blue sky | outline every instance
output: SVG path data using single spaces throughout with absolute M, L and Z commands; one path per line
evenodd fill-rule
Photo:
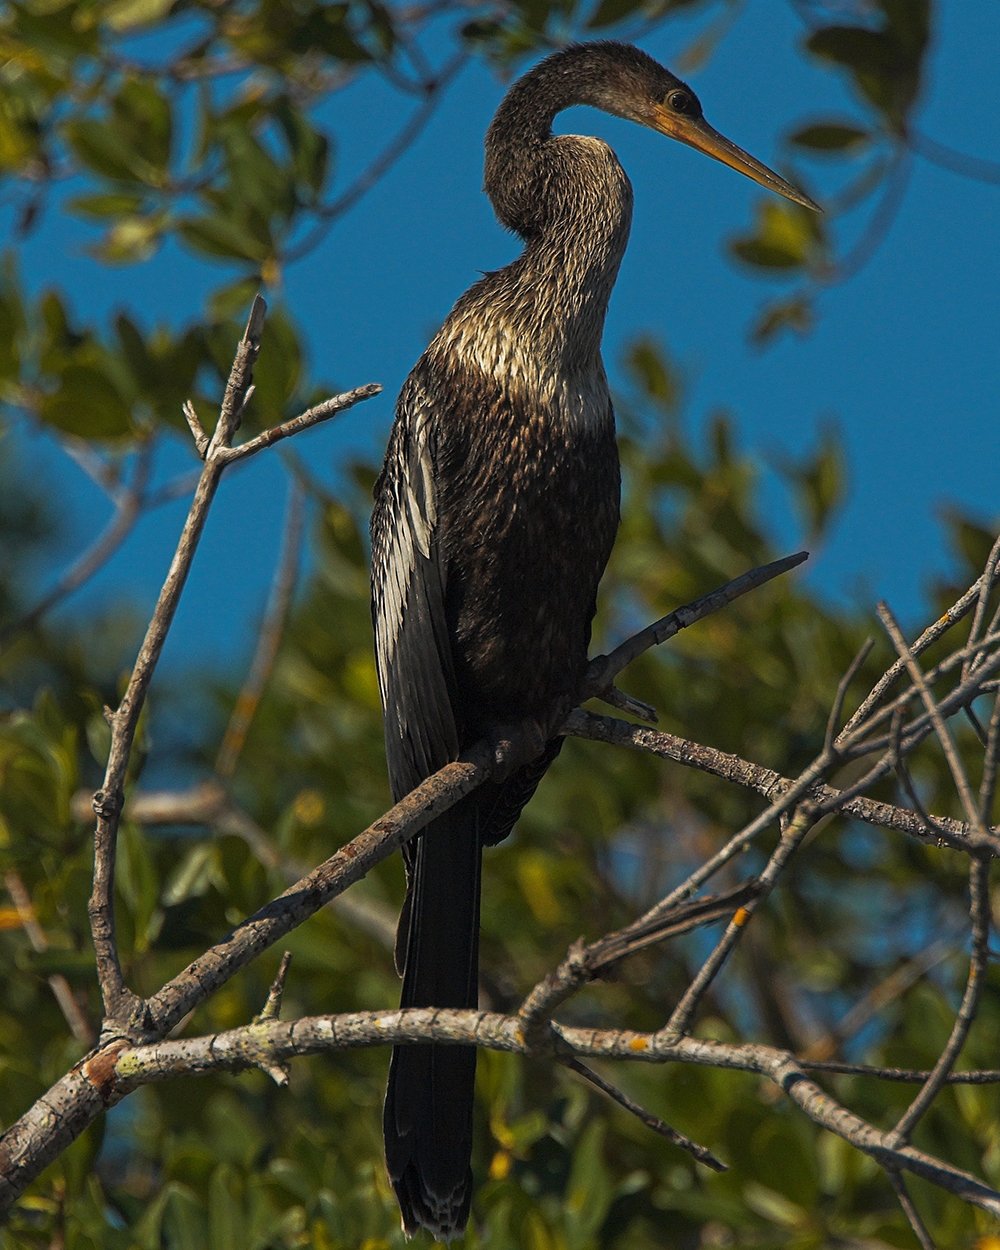
M 808 340 L 786 339 L 762 355 L 746 346 L 746 328 L 762 300 L 780 290 L 737 271 L 725 257 L 720 241 L 747 228 L 760 193 L 748 180 L 651 132 L 581 107 L 562 115 L 558 129 L 600 135 L 615 147 L 636 188 L 636 221 L 606 326 L 605 356 L 614 385 L 624 345 L 639 332 L 666 342 L 688 377 L 688 419 L 696 428 L 720 406 L 733 413 L 741 446 L 762 459 L 810 447 L 822 422 L 835 421 L 847 445 L 850 497 L 826 548 L 815 553 L 808 575 L 813 585 L 835 599 L 885 596 L 906 620 L 917 621 L 928 577 L 949 566 L 937 513 L 951 501 L 991 522 L 999 511 L 996 465 L 1000 462 L 999 187 L 971 182 L 918 161 L 899 219 L 871 263 L 853 280 L 821 297 L 819 324 Z M 482 137 L 504 87 L 484 66 L 473 63 L 457 79 L 426 132 L 377 187 L 334 227 L 323 246 L 286 276 L 284 298 L 307 334 L 313 374 L 339 388 L 379 380 L 385 394 L 298 441 L 298 452 L 329 482 L 346 455 L 380 456 L 400 383 L 454 300 L 479 274 L 511 260 L 518 243 L 500 229 L 482 192 Z M 248 655 L 278 549 L 287 480 L 274 453 L 265 453 L 222 485 L 165 657 L 166 665 L 239 663 Z M 795 53 L 803 30 L 785 3 L 752 2 L 708 65 L 692 79 L 712 124 L 765 161 L 781 160 L 776 136 L 806 118 L 861 115 L 842 78 Z M 84 255 L 90 228 L 52 212 L 24 251 L 24 274 L 32 290 L 56 283 L 68 292 L 76 314 L 101 320 L 125 305 L 147 322 L 182 323 L 196 314 L 207 290 L 225 280 L 226 270 L 197 263 L 172 245 L 143 266 L 108 271 Z M 932 76 L 919 120 L 925 134 L 975 155 L 1000 160 L 1000 8 L 987 0 L 942 2 Z M 123 593 L 145 609 L 152 603 L 167 566 L 185 509 L 175 504 L 150 516 L 102 574 L 62 610 L 78 614 Z M 399 98 L 374 79 L 364 79 L 330 101 L 323 112 L 337 133 L 337 184 L 344 184 L 406 119 Z M 21 438 L 34 473 L 66 517 L 65 557 L 86 545 L 107 518 L 107 502 L 43 435 Z M 646 49 L 670 66 L 696 27 L 675 22 L 644 42 Z M 797 528 L 781 490 L 765 469 L 765 500 L 779 535 L 794 545 Z M 164 461 L 163 473 L 195 463 L 179 443 Z

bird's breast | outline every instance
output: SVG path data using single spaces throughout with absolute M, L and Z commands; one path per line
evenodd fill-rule
M 492 721 L 544 714 L 556 697 L 575 691 L 585 665 L 598 584 L 610 553 L 618 523 L 619 475 L 612 410 L 603 373 L 543 389 L 499 384 L 494 375 L 458 368 L 453 359 L 453 371 L 437 380 L 450 402 L 432 404 L 442 416 L 437 430 L 436 493 L 440 535 L 447 573 L 447 614 L 466 725 L 478 732 Z

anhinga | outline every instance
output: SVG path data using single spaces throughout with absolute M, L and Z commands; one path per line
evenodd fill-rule
M 600 350 L 605 313 L 629 235 L 632 186 L 612 150 L 597 138 L 552 134 L 551 123 L 559 111 L 581 103 L 635 121 L 705 152 L 791 200 L 816 208 L 810 199 L 708 126 L 693 91 L 641 50 L 618 42 L 597 42 L 567 47 L 536 65 L 507 91 L 486 136 L 485 188 L 500 222 L 526 242 L 515 262 L 484 277 L 462 296 L 402 387 L 372 515 L 373 614 L 391 790 L 396 800 L 497 726 L 545 720 L 556 700 L 578 691 L 586 663 L 597 588 L 611 550 L 619 519 L 619 472 L 613 412 Z M 555 738 L 537 760 L 483 786 L 433 822 L 404 848 L 408 887 L 395 943 L 403 1006 L 476 1008 L 481 849 L 506 837 L 562 742 Z M 470 1214 L 474 1048 L 410 1045 L 393 1050 L 384 1114 L 386 1160 L 408 1235 L 422 1225 L 441 1240 L 460 1234 Z

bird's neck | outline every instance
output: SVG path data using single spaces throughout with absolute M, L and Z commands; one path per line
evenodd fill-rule
M 515 261 L 471 289 L 451 314 L 463 339 L 472 334 L 496 338 L 499 358 L 506 356 L 501 340 L 518 343 L 521 352 L 529 350 L 540 371 L 577 374 L 600 366 L 600 344 L 609 300 L 628 239 L 632 207 L 632 188 L 613 151 L 597 138 L 551 135 L 520 150 L 489 148 L 487 189 L 501 220 L 525 238 L 525 249 Z M 485 341 L 477 344 L 477 355 L 493 355 Z

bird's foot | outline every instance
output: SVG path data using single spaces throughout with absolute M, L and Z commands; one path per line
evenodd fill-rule
M 514 771 L 535 759 L 544 752 L 547 736 L 538 721 L 530 716 L 517 723 L 503 723 L 492 726 L 487 735 L 492 749 L 493 762 L 491 772 L 491 778 L 497 785 L 507 780 Z

